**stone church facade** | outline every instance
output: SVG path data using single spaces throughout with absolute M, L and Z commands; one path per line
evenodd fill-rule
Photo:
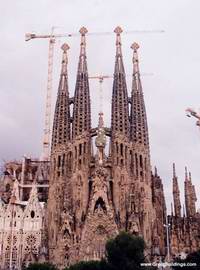
M 14 180 L 13 186 L 12 193 L 8 204 L 6 205 L 1 199 L 0 208 L 0 239 L 1 243 L 0 250 L 1 255 L 0 258 L 0 269 L 20 269 L 24 266 L 28 266 L 30 262 L 35 261 L 40 257 L 42 261 L 41 251 L 42 243 L 44 223 L 44 210 L 38 199 L 37 188 L 35 187 L 32 188 L 29 199 L 25 205 L 21 200 L 20 202 L 19 193 L 19 184 L 17 180 Z
M 91 106 L 86 49 L 86 41 L 87 29 L 83 27 L 80 30 L 81 39 L 79 60 L 74 97 L 69 97 L 68 80 L 68 53 L 69 47 L 66 43 L 62 47 L 63 53 L 60 78 L 54 117 L 52 136 L 51 155 L 49 162 L 35 161 L 26 159 L 21 163 L 11 163 L 7 164 L 0 191 L 2 197 L 0 222 L 1 234 L 1 263 L 2 269 L 13 269 L 4 267 L 13 261 L 13 253 L 5 251 L 11 247 L 7 244 L 9 235 L 14 235 L 13 231 L 25 240 L 19 242 L 22 247 L 15 249 L 17 256 L 17 269 L 21 269 L 22 263 L 47 260 L 55 264 L 60 268 L 67 266 L 81 260 L 100 260 L 105 255 L 105 244 L 108 239 L 114 237 L 121 231 L 126 231 L 143 237 L 146 243 L 146 256 L 150 258 L 165 257 L 167 242 L 165 224 L 169 225 L 169 240 L 171 257 L 186 254 L 200 248 L 200 217 L 195 208 L 196 197 L 190 174 L 186 173 L 185 186 L 185 200 L 186 212 L 181 210 L 179 187 L 174 165 L 173 174 L 173 195 L 174 199 L 172 213 L 167 218 L 164 193 L 162 181 L 157 172 L 152 172 L 151 163 L 147 119 L 139 66 L 138 51 L 139 47 L 136 42 L 130 47 L 133 51 L 133 72 L 131 93 L 129 97 L 127 86 L 125 70 L 123 61 L 121 35 L 122 31 L 120 27 L 115 28 L 116 40 L 116 50 L 113 81 L 111 113 L 111 127 L 105 127 L 102 111 L 99 115 L 99 122 L 96 128 L 91 126 Z M 10 227 L 5 227 L 6 211 L 13 214 L 14 208 L 18 209 L 20 220 L 16 229 L 11 221 Z M 28 234 L 35 238 L 35 244 L 28 244 L 26 256 L 27 238 Z M 15 195 L 17 189 L 20 195 Z M 21 205 L 26 201 L 27 205 Z

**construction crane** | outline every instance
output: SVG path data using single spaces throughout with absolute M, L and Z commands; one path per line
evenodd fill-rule
M 187 108 L 189 109 L 186 109 L 187 116 L 190 117 L 192 116 L 196 118 L 197 120 L 196 125 L 200 127 L 200 115 L 192 109 L 191 108 Z
M 50 155 L 50 145 L 51 123 L 51 98 L 52 94 L 53 78 L 53 62 L 54 52 L 55 42 L 57 38 L 76 37 L 80 35 L 77 33 L 72 33 L 54 34 L 54 27 L 52 27 L 52 30 L 50 34 L 44 34 L 26 33 L 25 36 L 25 41 L 29 41 L 33 39 L 48 39 L 49 41 L 48 62 L 48 66 L 47 87 L 46 99 L 45 114 L 45 124 L 43 138 L 43 148 L 41 160 L 47 160 L 48 162 Z M 164 33 L 164 30 L 133 30 L 131 31 L 125 31 L 122 33 L 127 34 L 143 34 Z M 112 32 L 91 32 L 86 34 L 90 36 L 96 36 L 111 35 L 115 34 Z M 104 77 L 103 76 L 101 84 L 103 81 Z
M 102 86 L 104 79 L 109 79 L 114 77 L 110 75 L 97 75 L 95 76 L 89 76 L 89 79 L 98 79 L 99 81 L 99 88 L 100 102 L 100 106 L 99 113 L 103 113 L 103 90 Z
M 100 103 L 100 113 L 104 112 L 103 111 L 103 90 L 102 86 L 104 81 L 104 79 L 110 79 L 114 77 L 111 75 L 96 75 L 94 76 L 89 76 L 89 79 L 95 79 L 99 80 L 99 87 Z M 153 76 L 153 73 L 141 73 L 142 76 Z M 129 74 L 127 75 L 126 76 L 126 77 L 130 77 L 133 76 Z
M 51 34 L 43 35 L 39 35 L 31 33 L 26 33 L 25 36 L 25 41 L 29 41 L 32 39 L 49 39 L 48 59 L 48 63 L 47 84 L 46 100 L 45 109 L 45 115 L 43 139 L 43 148 L 42 153 L 41 160 L 47 161 L 49 160 L 50 152 L 50 144 L 51 124 L 51 101 L 53 82 L 53 64 L 54 50 L 56 38 L 70 37 L 74 36 L 78 36 L 78 34 L 54 34 L 54 27 L 52 27 Z

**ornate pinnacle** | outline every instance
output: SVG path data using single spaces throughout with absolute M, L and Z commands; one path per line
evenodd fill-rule
M 82 27 L 79 31 L 81 35 L 81 49 L 80 56 L 82 56 L 86 54 L 85 49 L 86 45 L 85 34 L 89 31 L 84 27 Z
M 173 176 L 175 179 L 176 175 L 175 163 L 173 163 Z
M 81 35 L 85 35 L 88 31 L 87 28 L 83 27 L 79 30 L 79 31 Z
M 131 46 L 131 50 L 132 49 L 135 51 L 137 51 L 139 48 L 140 47 L 138 43 L 134 42 Z
M 190 183 L 192 180 L 191 171 L 190 173 L 189 171 L 189 177 Z
M 61 75 L 66 75 L 67 73 L 67 65 L 68 61 L 67 56 L 67 49 L 68 51 L 70 47 L 69 46 L 67 43 L 64 43 L 61 47 L 61 48 L 63 51 L 62 67 L 61 71 Z
M 99 114 L 99 121 L 97 135 L 96 140 L 95 142 L 96 146 L 101 148 L 102 147 L 104 148 L 106 144 L 106 140 L 105 131 L 103 125 L 104 127 L 103 118 L 103 114 L 101 111 Z
M 133 74 L 138 73 L 139 73 L 138 56 L 137 50 L 139 49 L 139 44 L 135 42 L 131 45 L 131 49 L 133 49 L 133 59 L 132 57 L 133 65 Z
M 116 41 L 117 51 L 117 55 L 121 55 L 122 54 L 121 49 L 121 36 L 120 35 L 123 31 L 121 27 L 119 26 L 117 26 L 114 31 L 116 34 Z
M 154 169 L 155 173 L 154 171 L 155 176 L 157 176 L 157 167 L 155 165 Z
M 100 112 L 99 115 L 99 122 L 98 126 L 99 128 L 103 128 L 104 124 L 103 117 L 103 112 Z
M 64 43 L 61 47 L 61 48 L 65 53 L 68 49 L 69 50 L 70 47 L 69 46 L 67 43 Z
M 187 167 L 185 167 L 185 179 L 188 180 L 188 176 Z
M 114 32 L 118 35 L 120 35 L 123 31 L 121 27 L 119 26 L 117 26 L 114 30 Z

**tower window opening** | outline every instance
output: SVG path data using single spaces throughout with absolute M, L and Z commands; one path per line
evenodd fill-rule
M 79 144 L 79 156 L 82 155 L 82 144 Z
M 65 165 L 65 154 L 63 154 L 62 166 L 64 167 Z
M 116 143 L 116 149 L 117 155 L 119 151 L 118 144 L 118 143 Z
M 34 218 L 35 217 L 35 213 L 32 209 L 31 214 L 31 218 Z
M 105 203 L 101 197 L 99 197 L 95 204 L 94 211 L 95 211 L 99 208 L 100 208 L 105 212 L 106 211 L 106 207 Z
M 143 168 L 143 162 L 142 155 L 139 156 L 140 163 L 140 167 Z
M 122 157 L 123 155 L 123 144 L 120 144 L 120 153 Z
M 136 175 L 138 178 L 138 159 L 137 154 L 135 154 L 135 158 L 136 168 Z
M 58 167 L 62 166 L 61 165 L 61 156 L 59 154 L 58 159 Z
M 121 160 L 121 166 L 125 165 L 124 164 L 124 160 L 122 158 Z

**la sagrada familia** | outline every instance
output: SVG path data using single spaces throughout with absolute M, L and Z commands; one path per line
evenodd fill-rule
M 0 196 L 0 269 L 20 269 L 31 262 L 40 262 L 49 261 L 57 265 L 60 269 L 82 260 L 98 260 L 104 257 L 106 240 L 114 237 L 121 231 L 126 231 L 133 234 L 142 236 L 146 243 L 146 256 L 150 259 L 165 257 L 169 253 L 171 259 L 175 256 L 183 256 L 200 248 L 200 216 L 195 207 L 196 200 L 195 189 L 192 183 L 191 174 L 186 171 L 185 176 L 185 207 L 181 210 L 180 193 L 174 164 L 172 181 L 173 203 L 171 214 L 167 216 L 162 180 L 159 176 L 156 169 L 152 171 L 151 164 L 147 118 L 139 67 L 138 52 L 139 46 L 136 42 L 131 45 L 133 52 L 133 70 L 131 96 L 128 95 L 125 71 L 123 62 L 121 36 L 122 29 L 118 26 L 115 30 L 116 38 L 116 51 L 113 81 L 111 113 L 111 127 L 104 127 L 103 112 L 99 113 L 98 127 L 91 127 L 91 103 L 90 96 L 86 49 L 86 41 L 87 29 L 83 27 L 79 30 L 81 37 L 80 52 L 74 97 L 69 97 L 68 80 L 68 53 L 69 47 L 66 43 L 62 47 L 63 53 L 53 126 L 50 161 L 40 160 L 24 157 L 22 162 L 14 161 L 6 163 L 4 173 L 1 179 Z

